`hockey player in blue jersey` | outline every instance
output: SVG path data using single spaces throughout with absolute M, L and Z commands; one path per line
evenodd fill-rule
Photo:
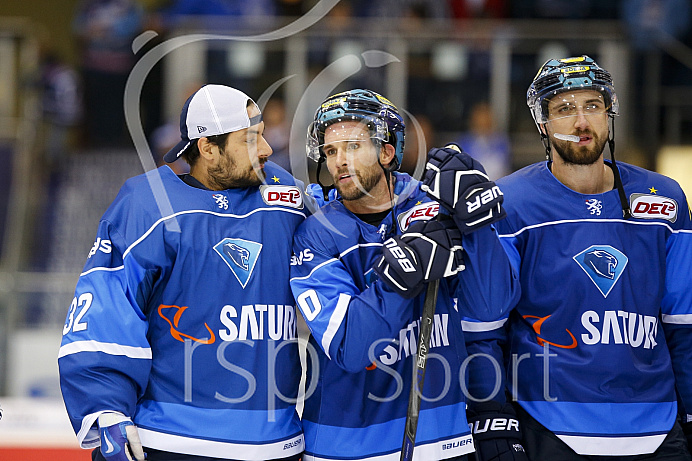
M 245 93 L 222 85 L 205 85 L 187 100 L 181 114 L 181 142 L 164 156 L 169 164 L 181 156 L 190 166 L 190 174 L 176 176 L 167 165 L 128 180 L 102 218 L 65 323 L 58 360 L 63 398 L 72 424 L 82 448 L 94 448 L 93 459 L 110 461 L 143 460 L 146 453 L 148 461 L 256 460 L 298 461 L 303 450 L 303 436 L 295 405 L 300 376 L 295 307 L 289 284 L 292 235 L 307 213 L 301 184 L 268 159 L 272 151 L 263 136 L 264 125 L 259 107 Z
M 353 90 L 327 97 L 317 111 L 308 132 L 308 156 L 321 166 L 325 162 L 336 189 L 330 193 L 328 203 L 304 222 L 294 236 L 294 258 L 291 269 L 291 287 L 310 330 L 307 391 L 302 419 L 305 436 L 305 461 L 342 460 L 398 461 L 402 444 L 414 358 L 426 282 L 444 277 L 440 284 L 414 455 L 416 460 L 434 461 L 444 459 L 467 460 L 474 447 L 465 416 L 463 361 L 467 356 L 462 335 L 460 312 L 490 318 L 500 316 L 516 299 L 513 270 L 492 226 L 481 227 L 501 217 L 501 196 L 485 204 L 478 212 L 489 219 L 479 219 L 478 215 L 458 223 L 466 227 L 463 236 L 452 220 L 435 221 L 440 206 L 422 190 L 420 182 L 398 171 L 404 147 L 404 123 L 396 107 L 384 97 L 370 90 Z M 478 190 L 492 191 L 494 184 L 485 182 Z M 317 199 L 325 192 L 316 186 Z
M 488 340 L 468 346 L 473 353 L 493 354 L 498 365 L 508 364 L 507 384 L 517 407 L 527 453 L 531 460 L 690 460 L 680 423 L 676 421 L 679 409 L 688 422 L 692 417 L 692 291 L 689 286 L 692 269 L 692 229 L 687 199 L 678 184 L 670 178 L 614 160 L 613 124 L 620 107 L 610 74 L 587 56 L 546 61 L 528 90 L 527 101 L 546 150 L 547 160 L 527 167 L 498 181 L 505 195 L 506 218 L 496 224 L 502 241 L 521 279 L 521 299 L 509 316 L 490 322 L 466 319 L 467 338 Z M 492 394 L 494 379 L 472 379 L 471 393 L 481 398 Z M 472 377 L 495 376 L 494 371 L 472 371 Z M 603 160 L 606 143 L 611 153 L 611 160 Z M 503 358 L 500 350 L 505 344 L 508 348 Z M 500 405 L 504 394 L 495 393 Z

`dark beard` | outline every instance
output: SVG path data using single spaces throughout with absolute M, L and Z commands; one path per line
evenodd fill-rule
M 379 182 L 382 178 L 374 171 L 370 171 L 365 175 L 359 171 L 355 172 L 357 180 L 354 183 L 355 188 L 344 191 L 341 188 L 338 181 L 338 176 L 344 173 L 344 170 L 336 174 L 333 179 L 336 188 L 343 200 L 351 201 L 360 199 L 370 192 Z
M 263 169 L 254 169 L 243 171 L 237 171 L 237 166 L 233 159 L 229 159 L 229 165 L 218 165 L 208 170 L 208 181 L 213 186 L 213 190 L 223 190 L 233 188 L 255 187 L 264 183 L 266 175 Z M 222 155 L 226 155 L 224 152 Z
M 570 141 L 565 141 L 552 139 L 552 143 L 555 150 L 565 163 L 579 165 L 589 165 L 595 163 L 600 157 L 604 150 L 606 139 L 600 139 L 595 133 L 577 133 L 577 136 L 585 134 L 591 134 L 594 146 L 578 146 L 574 143 Z

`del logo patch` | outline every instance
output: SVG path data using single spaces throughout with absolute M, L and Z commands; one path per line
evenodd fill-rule
M 267 185 L 261 185 L 260 189 L 264 202 L 268 205 L 280 205 L 287 206 L 299 209 L 303 209 L 303 199 L 302 194 L 299 188 L 295 186 Z
M 256 242 L 239 239 L 225 238 L 215 245 L 213 248 L 226 263 L 229 267 L 243 288 L 245 288 L 251 276 L 260 252 L 262 248 L 262 244 Z
M 676 201 L 670 198 L 664 196 L 645 194 L 631 194 L 630 199 L 630 206 L 633 216 L 637 218 L 652 219 L 664 219 L 672 222 L 676 222 L 678 211 L 678 206 Z
M 627 264 L 628 259 L 623 253 L 611 246 L 607 245 L 593 245 L 588 248 L 573 257 L 573 258 L 597 287 L 604 297 L 607 297 L 613 287 L 617 282 Z
M 403 213 L 400 214 L 397 218 L 399 223 L 399 227 L 405 232 L 413 222 L 421 220 L 429 220 L 433 218 L 438 214 L 439 208 L 439 203 L 431 201 L 417 205 Z

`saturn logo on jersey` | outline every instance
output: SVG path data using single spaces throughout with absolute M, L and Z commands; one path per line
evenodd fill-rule
M 611 246 L 607 245 L 593 245 L 573 257 L 573 258 L 596 286 L 603 296 L 607 297 L 626 267 L 628 259 L 623 253 Z
M 524 315 L 523 318 L 528 321 L 531 321 L 528 319 L 536 319 L 532 326 L 533 329 L 537 336 L 537 341 L 540 346 L 544 346 L 546 343 L 552 346 L 565 349 L 571 349 L 577 347 L 577 340 L 570 330 L 564 329 L 571 339 L 569 343 L 566 335 L 563 341 L 557 342 L 557 338 L 550 338 L 555 340 L 553 341 L 548 340 L 543 336 L 541 334 L 541 330 L 543 325 L 552 315 L 541 317 L 530 315 Z
M 216 244 L 213 248 L 224 261 L 231 270 L 242 287 L 245 288 L 250 278 L 262 248 L 262 244 L 256 242 L 240 239 L 225 238 Z

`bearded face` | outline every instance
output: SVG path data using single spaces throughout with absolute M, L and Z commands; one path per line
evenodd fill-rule
M 600 158 L 608 138 L 609 133 L 607 107 L 600 92 L 593 90 L 578 90 L 571 92 L 559 93 L 548 102 L 548 112 L 549 116 L 546 129 L 555 152 L 567 163 L 579 165 L 587 165 L 592 164 Z M 568 135 L 576 140 L 570 140 L 559 139 L 556 135 Z

